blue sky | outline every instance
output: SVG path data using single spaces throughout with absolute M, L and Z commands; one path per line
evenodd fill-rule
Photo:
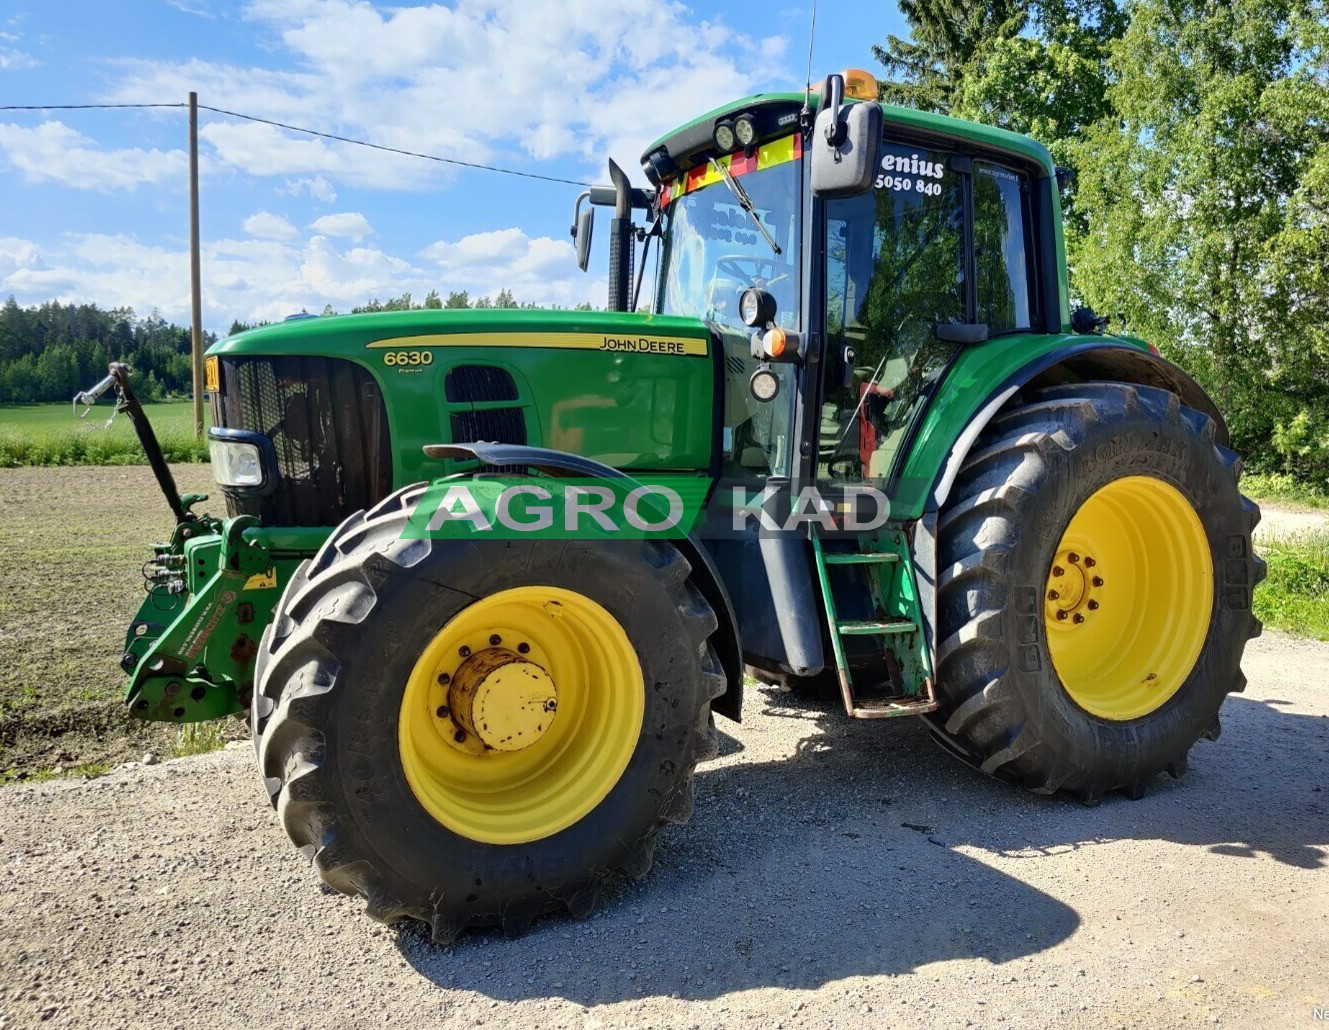
M 585 181 L 605 181 L 605 158 L 613 155 L 641 185 L 639 153 L 656 136 L 727 100 L 763 90 L 803 87 L 810 0 L 730 0 L 706 5 L 639 0 L 455 0 L 451 4 L 385 5 L 345 0 L 122 0 L 90 2 L 12 0 L 0 8 L 0 104 L 178 102 L 196 89 L 200 103 L 396 147 Z M 459 169 L 320 140 L 201 112 L 200 142 L 204 326 L 223 331 L 233 320 L 274 319 L 298 310 L 347 309 L 370 298 L 466 289 L 475 297 L 510 288 L 520 300 L 568 305 L 605 302 L 604 225 L 589 275 L 578 272 L 567 232 L 577 188 Z M 184 110 L 0 112 L 0 295 L 28 304 L 54 299 L 154 310 L 179 323 L 188 322 L 187 124 Z M 877 72 L 869 45 L 905 28 L 895 5 L 821 0 L 813 59 L 813 78 L 853 65 Z

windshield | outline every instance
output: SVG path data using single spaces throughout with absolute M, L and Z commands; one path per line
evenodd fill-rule
M 799 329 L 802 178 L 801 146 L 797 136 L 763 144 L 753 155 L 740 154 L 720 159 L 733 178 L 733 189 L 714 163 L 694 169 L 667 186 L 667 218 L 663 243 L 658 312 L 698 318 L 721 325 L 725 363 L 723 457 L 725 475 L 790 475 L 792 458 L 791 435 L 797 380 L 793 363 L 777 363 L 772 366 L 781 383 L 775 399 L 758 402 L 749 390 L 749 380 L 758 367 L 749 343 L 750 330 L 742 324 L 737 303 L 742 292 L 753 285 L 768 291 L 776 301 L 775 322 L 783 328 Z M 740 200 L 743 194 L 750 199 L 750 212 Z M 754 215 L 766 232 L 759 231 Z
M 737 186 L 751 198 L 754 214 L 747 212 L 714 164 L 694 169 L 671 188 L 671 193 L 683 192 L 670 206 L 664 236 L 659 313 L 695 317 L 744 330 L 737 305 L 742 291 L 754 285 L 770 292 L 777 302 L 776 324 L 793 330 L 799 327 L 801 195 L 802 162 L 794 159 L 795 149 L 787 140 L 764 145 L 755 157 L 722 158 Z M 768 151 L 783 149 L 788 155 L 777 165 L 779 154 L 768 158 Z M 752 216 L 759 218 L 767 234 L 760 232 Z M 778 254 L 767 239 L 766 234 L 777 244 Z

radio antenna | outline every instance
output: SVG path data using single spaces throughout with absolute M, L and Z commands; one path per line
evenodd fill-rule
M 800 116 L 800 126 L 806 132 L 811 128 L 811 110 L 810 106 L 811 76 L 817 5 L 817 0 L 812 0 L 811 21 L 809 36 L 806 83 L 805 88 L 805 100 Z

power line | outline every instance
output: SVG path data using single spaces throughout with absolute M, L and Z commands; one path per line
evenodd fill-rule
M 290 131 L 394 154 L 460 167 L 555 183 L 589 188 L 592 184 L 582 181 L 501 167 L 397 148 L 294 125 L 199 103 L 200 109 L 226 116 L 268 125 Z M 84 110 L 113 109 L 184 108 L 189 105 L 182 103 L 125 103 L 121 104 L 12 105 L 1 105 L 0 111 Z
M 590 183 L 563 178 L 498 167 L 396 148 L 355 139 L 232 111 L 200 104 L 198 108 L 220 114 L 340 142 L 362 146 L 381 151 L 457 166 L 569 185 L 589 187 Z
M 6 105 L 0 106 L 0 110 L 7 111 L 75 110 L 106 109 L 120 109 L 133 108 L 137 109 L 156 108 L 184 108 L 189 105 L 183 103 L 123 103 L 119 104 L 75 104 L 53 105 Z

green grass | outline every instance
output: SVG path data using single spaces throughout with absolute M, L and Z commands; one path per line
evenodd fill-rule
M 1329 640 L 1329 532 L 1319 531 L 1263 541 L 1256 547 L 1268 565 L 1268 578 L 1255 591 L 1255 611 L 1267 626 L 1322 640 Z
M 118 414 L 108 428 L 105 424 L 114 407 L 103 399 L 84 419 L 75 418 L 68 404 L 0 405 L 0 467 L 83 465 L 111 465 L 144 464 L 146 460 L 129 420 L 124 414 Z M 198 462 L 209 460 L 206 440 L 195 440 L 192 430 L 192 405 L 187 400 L 144 405 L 168 462 Z
M 224 735 L 222 726 L 215 722 L 187 723 L 179 726 L 175 742 L 172 747 L 171 757 L 176 758 L 207 753 L 224 747 L 228 738 Z
M 11 769 L 0 769 L 0 786 L 15 783 L 28 783 L 43 782 L 64 777 L 81 777 L 91 779 L 105 774 L 111 767 L 110 763 L 93 761 L 66 767 L 56 767 L 27 771 Z
M 1316 484 L 1298 480 L 1288 475 L 1279 473 L 1263 474 L 1252 473 L 1243 476 L 1241 482 L 1242 491 L 1256 501 L 1321 510 L 1329 510 L 1329 484 Z

